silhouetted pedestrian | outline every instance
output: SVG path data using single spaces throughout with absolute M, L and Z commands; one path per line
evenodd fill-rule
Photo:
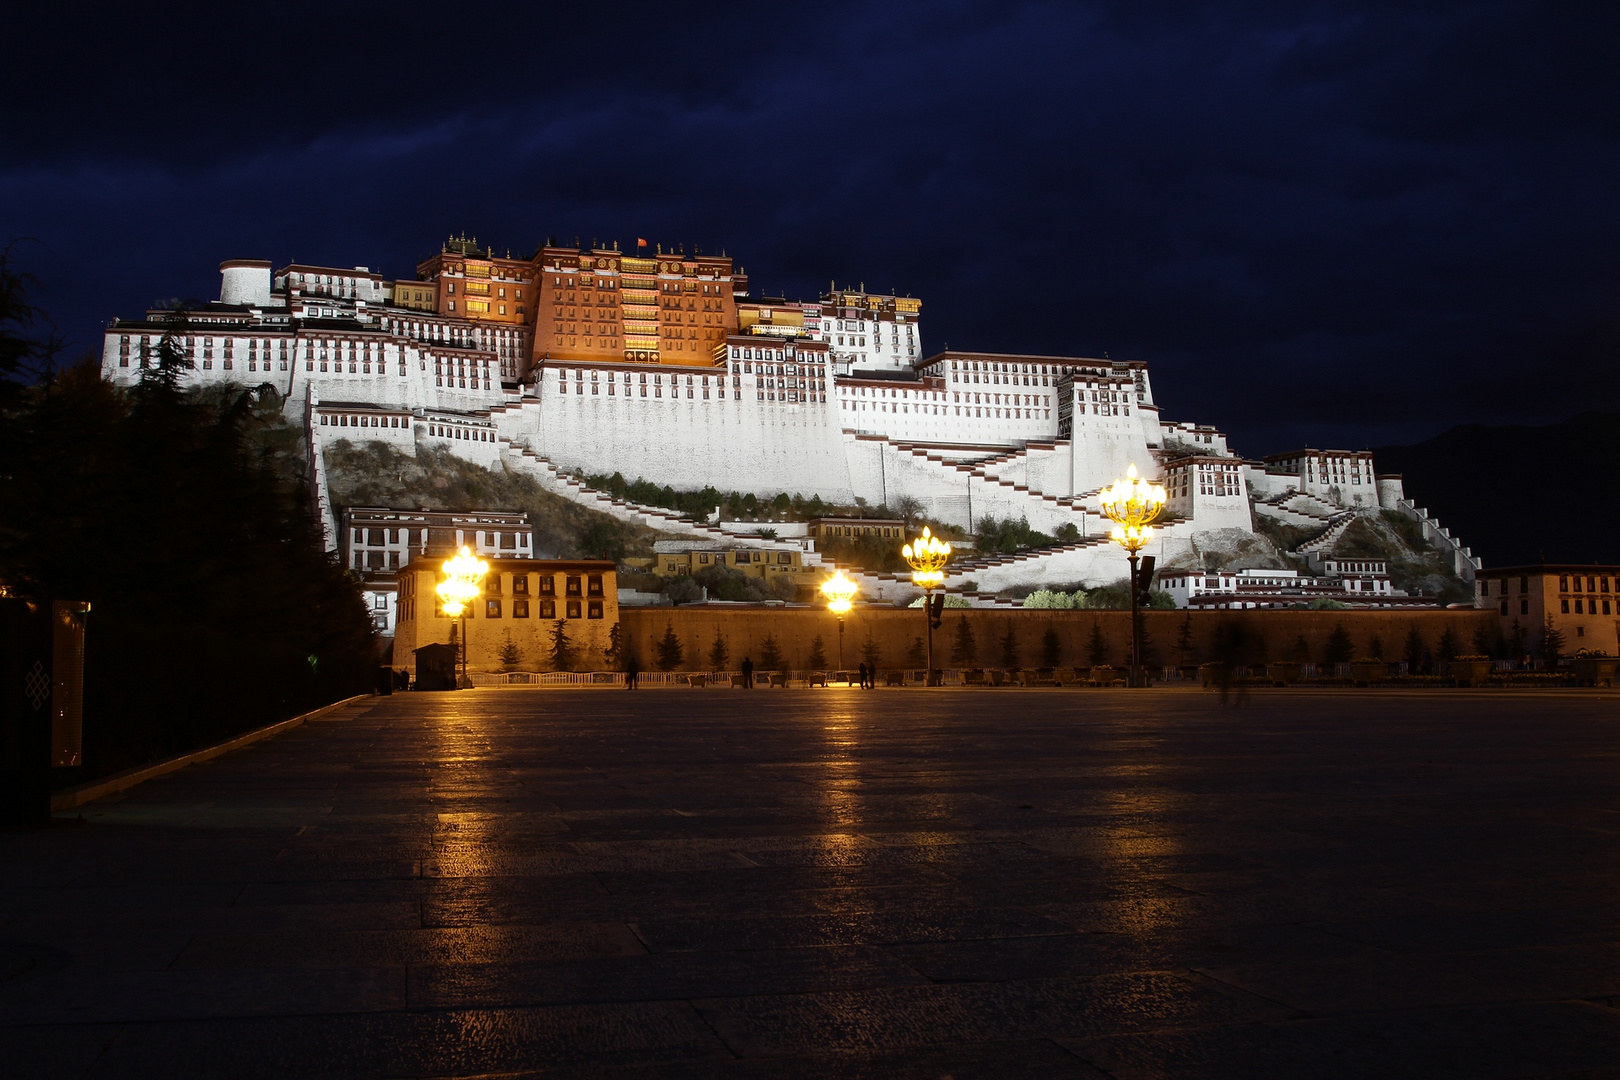
M 753 689 L 753 675 L 754 665 L 750 657 L 745 657 L 741 667 L 743 682 L 743 688 L 748 689 Z
M 859 688 L 865 689 L 867 685 L 867 674 L 868 670 L 866 664 L 863 660 L 858 666 L 858 684 Z
M 626 688 L 632 690 L 638 688 L 639 662 L 637 658 L 633 656 L 628 659 L 625 670 L 626 678 Z

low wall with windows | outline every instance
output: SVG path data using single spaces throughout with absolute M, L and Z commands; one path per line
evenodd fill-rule
M 1239 661 L 1252 663 L 1295 659 L 1302 641 L 1306 660 L 1318 663 L 1336 627 L 1342 625 L 1351 639 L 1353 659 L 1367 655 L 1377 639 L 1387 660 L 1401 659 L 1410 632 L 1415 628 L 1426 649 L 1437 654 L 1441 637 L 1449 627 L 1460 654 L 1474 653 L 1476 635 L 1495 641 L 1497 616 L 1492 611 L 1424 609 L 1420 610 L 1316 611 L 1144 611 L 1147 656 L 1159 664 L 1198 663 L 1215 658 L 1221 639 L 1241 641 Z M 645 670 L 657 670 L 659 640 L 671 629 L 683 648 L 680 670 L 705 670 L 717 635 L 726 645 L 728 670 L 737 670 L 746 656 L 759 666 L 766 637 L 773 637 L 787 665 L 796 671 L 809 668 L 814 638 L 820 637 L 828 666 L 838 665 L 838 621 L 824 610 L 805 608 L 719 608 L 693 607 L 621 609 L 619 618 L 626 643 Z M 1128 611 L 1016 609 L 1006 610 L 948 609 L 934 634 L 935 664 L 940 667 L 974 666 L 951 658 L 963 622 L 972 630 L 977 666 L 1002 667 L 1003 644 L 1010 630 L 1020 667 L 1040 667 L 1046 630 L 1057 631 L 1061 666 L 1089 665 L 1094 630 L 1101 635 L 1107 663 L 1125 663 L 1130 623 Z M 845 619 L 843 666 L 860 664 L 870 641 L 881 668 L 910 668 L 913 643 L 926 632 L 922 609 L 858 608 Z M 1186 655 L 1177 655 L 1184 625 L 1189 628 Z

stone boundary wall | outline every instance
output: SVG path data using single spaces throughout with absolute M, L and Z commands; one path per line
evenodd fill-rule
M 1475 630 L 1482 629 L 1494 638 L 1498 630 L 1495 612 L 1465 609 L 1347 611 L 1144 611 L 1144 626 L 1163 664 L 1175 663 L 1174 648 L 1182 623 L 1191 619 L 1194 645 L 1189 664 L 1210 659 L 1219 627 L 1240 626 L 1247 641 L 1263 640 L 1269 660 L 1291 660 L 1298 639 L 1304 639 L 1312 661 L 1318 661 L 1335 626 L 1342 623 L 1352 639 L 1356 657 L 1363 655 L 1374 637 L 1382 639 L 1386 659 L 1399 659 L 1410 629 L 1415 626 L 1429 649 L 1433 650 L 1449 625 L 1463 653 L 1472 653 Z M 728 666 L 735 671 L 747 655 L 758 663 L 764 637 L 773 634 L 791 668 L 806 668 L 813 638 L 820 635 L 829 664 L 837 664 L 838 621 L 824 610 L 807 608 L 725 608 L 695 607 L 620 609 L 621 629 L 644 668 L 656 668 L 657 642 L 670 626 L 684 645 L 686 670 L 702 670 L 717 632 L 725 638 L 729 652 Z M 1093 625 L 1101 627 L 1113 664 L 1124 663 L 1130 623 L 1128 611 L 948 609 L 934 637 L 936 666 L 956 666 L 949 659 L 958 621 L 967 620 L 974 631 L 981 666 L 1000 666 L 1000 641 L 1011 626 L 1019 642 L 1021 666 L 1038 667 L 1043 635 L 1048 627 L 1056 627 L 1063 645 L 1063 665 L 1086 666 Z M 925 634 L 922 610 L 874 607 L 856 609 L 845 619 L 844 664 L 851 668 L 860 662 L 862 648 L 869 635 L 881 651 L 880 667 L 908 667 L 905 657 L 914 639 Z

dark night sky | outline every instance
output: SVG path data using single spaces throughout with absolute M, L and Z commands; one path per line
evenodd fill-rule
M 923 296 L 925 346 L 1146 358 L 1167 417 L 1219 424 L 1251 456 L 1303 443 L 1354 447 L 1422 438 L 1461 421 L 1540 423 L 1616 402 L 1620 316 L 1620 65 L 1613 61 L 1620 11 L 1601 4 L 1002 3 L 550 4 L 31 5 L 8 18 L 0 134 L 0 235 L 37 238 L 17 252 L 77 353 L 95 344 L 105 318 L 137 315 L 158 297 L 215 297 L 218 261 L 229 256 L 366 266 L 403 277 L 452 230 L 525 255 L 547 236 L 696 243 L 738 256 L 759 292 L 811 297 L 834 279 Z

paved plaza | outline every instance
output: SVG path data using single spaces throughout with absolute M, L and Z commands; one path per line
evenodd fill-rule
M 92 803 L 48 829 L 0 831 L 0 1074 L 9 1077 L 885 1077 L 1620 1078 L 1620 698 L 1611 692 L 1257 692 L 1237 708 L 1196 690 L 836 690 L 489 690 L 373 698 L 248 748 Z

